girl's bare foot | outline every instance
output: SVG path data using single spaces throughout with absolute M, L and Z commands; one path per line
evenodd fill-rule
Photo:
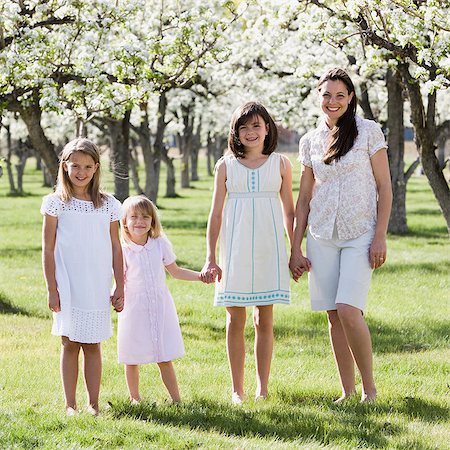
M 356 393 L 357 392 L 353 391 L 348 393 L 343 393 L 342 396 L 333 402 L 335 404 L 340 404 L 348 400 L 353 397 Z
M 235 405 L 242 405 L 243 403 L 244 397 L 243 395 L 239 395 L 237 392 L 233 392 L 232 397 L 232 404 Z
M 68 406 L 67 408 L 66 406 L 66 415 L 70 417 L 73 416 L 75 416 L 78 412 L 75 407 Z
M 361 403 L 370 403 L 375 402 L 377 393 L 375 389 L 375 391 L 370 393 L 363 392 L 361 396 Z
M 99 412 L 99 408 L 98 405 L 89 405 L 87 408 L 87 412 L 92 415 L 94 416 L 98 416 Z

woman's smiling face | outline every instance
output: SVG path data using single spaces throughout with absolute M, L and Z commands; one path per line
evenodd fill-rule
M 338 120 L 347 110 L 354 95 L 354 92 L 349 93 L 346 84 L 340 80 L 328 80 L 321 85 L 319 89 L 319 93 L 322 110 L 326 116 L 326 121 L 329 126 L 335 126 Z

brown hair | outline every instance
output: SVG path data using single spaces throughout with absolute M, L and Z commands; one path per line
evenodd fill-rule
M 343 69 L 335 68 L 326 72 L 319 80 L 318 85 L 318 90 L 327 80 L 342 81 L 345 85 L 349 94 L 354 93 L 346 111 L 338 120 L 336 124 L 331 131 L 324 159 L 325 164 L 329 164 L 334 160 L 338 160 L 346 154 L 351 149 L 358 134 L 358 131 L 355 118 L 357 105 L 357 99 L 353 83 L 348 74 Z
M 268 126 L 268 133 L 265 138 L 264 143 L 264 148 L 262 153 L 265 155 L 269 155 L 276 149 L 278 134 L 274 121 L 264 106 L 260 103 L 254 101 L 246 103 L 235 110 L 231 118 L 228 141 L 229 150 L 237 157 L 245 158 L 245 149 L 239 139 L 239 127 L 246 123 L 257 116 L 260 116 Z
M 131 242 L 131 237 L 127 225 L 127 216 L 133 211 L 148 215 L 152 218 L 152 224 L 147 237 L 154 238 L 161 236 L 163 232 L 162 226 L 158 214 L 158 210 L 151 200 L 142 195 L 128 197 L 123 204 L 123 216 L 121 221 L 122 225 L 121 230 L 122 237 L 125 242 Z
M 76 138 L 65 145 L 60 155 L 60 159 L 56 187 L 55 191 L 64 202 L 70 201 L 74 196 L 74 190 L 68 174 L 63 165 L 68 161 L 71 155 L 76 152 L 81 152 L 91 157 L 98 166 L 88 187 L 88 191 L 95 208 L 98 208 L 102 206 L 105 196 L 100 187 L 100 154 L 97 146 L 91 141 L 85 138 Z

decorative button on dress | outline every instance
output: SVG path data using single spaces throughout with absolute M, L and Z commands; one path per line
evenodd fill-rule
M 265 305 L 279 303 L 290 304 L 290 281 L 282 212 L 279 194 L 282 182 L 281 171 L 281 155 L 273 152 L 264 163 L 257 169 L 246 168 L 233 154 L 224 157 L 226 165 L 226 184 L 228 195 L 221 227 L 219 265 L 223 272 L 221 281 L 216 283 L 215 306 L 242 306 Z
M 144 246 L 138 245 L 132 242 L 123 245 L 125 280 L 125 305 L 123 310 L 118 316 L 118 362 L 130 365 L 170 361 L 185 354 L 181 332 L 174 302 L 166 284 L 165 266 L 175 262 L 176 257 L 167 238 L 162 236 L 154 239 L 149 238 Z
M 55 249 L 55 272 L 61 307 L 61 311 L 53 314 L 52 335 L 68 337 L 71 341 L 83 343 L 97 343 L 112 337 L 112 330 L 110 314 L 111 308 L 110 298 L 112 283 L 112 249 L 110 233 L 110 223 L 121 219 L 121 203 L 109 194 L 101 207 L 96 209 L 92 202 L 73 198 L 65 204 L 56 194 L 51 194 L 43 198 L 41 213 L 56 217 L 58 221 L 57 225 Z

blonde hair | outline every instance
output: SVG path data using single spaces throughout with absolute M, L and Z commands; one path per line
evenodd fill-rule
M 151 228 L 148 233 L 148 237 L 153 238 L 161 236 L 163 232 L 157 209 L 153 202 L 143 195 L 131 196 L 126 199 L 123 204 L 123 216 L 121 222 L 122 226 L 121 229 L 122 239 L 126 242 L 131 242 L 131 237 L 127 225 L 127 217 L 132 211 L 148 215 L 152 218 Z
M 102 206 L 105 196 L 100 187 L 100 154 L 97 146 L 91 141 L 85 138 L 76 138 L 65 145 L 60 155 L 60 160 L 56 187 L 55 191 L 64 202 L 69 202 L 74 196 L 74 191 L 72 183 L 67 172 L 64 168 L 64 164 L 68 161 L 71 155 L 76 152 L 81 152 L 91 157 L 98 166 L 88 187 L 88 191 L 95 208 L 98 208 Z

